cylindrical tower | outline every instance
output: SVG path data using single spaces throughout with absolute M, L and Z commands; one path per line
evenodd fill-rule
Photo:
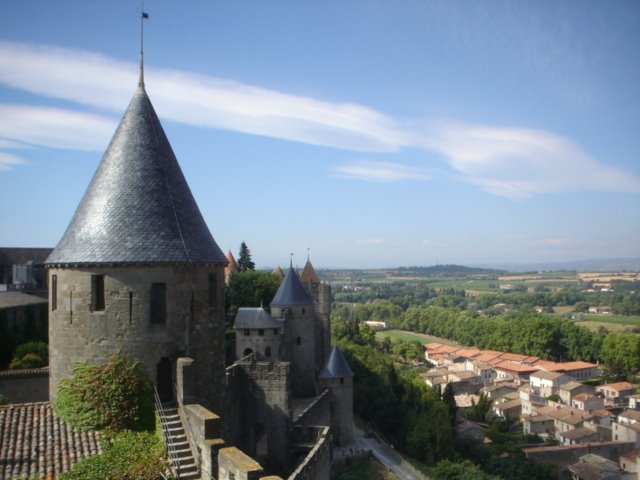
M 61 240 L 48 259 L 50 296 L 49 328 L 50 348 L 50 399 L 55 402 L 58 382 L 71 374 L 73 363 L 80 361 L 103 362 L 118 350 L 131 359 L 141 361 L 164 399 L 172 398 L 175 379 L 175 362 L 178 356 L 191 356 L 198 365 L 198 401 L 212 410 L 222 412 L 224 381 L 224 270 L 226 258 L 215 242 L 197 206 L 142 83 L 134 96 L 72 220 Z

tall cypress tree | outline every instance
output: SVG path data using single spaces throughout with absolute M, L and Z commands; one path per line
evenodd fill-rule
M 237 264 L 238 264 L 239 271 L 255 270 L 255 264 L 252 260 L 250 251 L 244 241 L 242 241 L 240 248 Z

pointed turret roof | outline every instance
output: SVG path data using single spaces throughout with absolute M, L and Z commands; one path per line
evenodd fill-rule
M 338 378 L 353 377 L 354 375 L 347 362 L 337 346 L 334 346 L 324 368 L 320 373 L 319 378 Z
M 303 284 L 309 284 L 316 285 L 320 283 L 320 281 L 310 260 L 307 261 L 303 270 L 300 278 Z
M 284 306 L 307 305 L 313 305 L 313 301 L 304 288 L 293 266 L 290 266 L 271 303 L 271 306 Z
M 228 263 L 226 269 L 225 268 L 225 273 L 229 273 L 234 272 L 239 270 L 239 268 L 234 256 L 231 251 L 232 250 L 228 250 L 226 257 Z
M 285 275 L 279 265 L 273 270 L 272 274 L 273 274 L 279 277 L 280 280 L 284 279 Z
M 213 238 L 200 212 L 154 109 L 143 86 L 139 85 L 64 235 L 47 260 L 48 264 L 152 263 L 201 263 L 226 265 L 227 260 Z

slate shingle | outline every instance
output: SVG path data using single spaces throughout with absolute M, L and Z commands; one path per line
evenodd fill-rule
M 200 263 L 226 265 L 227 260 L 213 238 L 199 210 L 153 107 L 143 87 L 139 87 L 135 93 L 63 237 L 45 263 L 56 265 L 72 264 L 163 263 Z

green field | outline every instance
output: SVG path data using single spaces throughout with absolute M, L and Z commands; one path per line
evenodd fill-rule
M 410 342 L 414 342 L 417 341 L 423 344 L 433 342 L 437 342 L 448 345 L 457 345 L 457 343 L 449 340 L 424 334 L 416 333 L 400 330 L 386 330 L 384 331 L 376 331 L 376 338 L 380 340 L 388 336 L 392 340 L 402 340 Z

